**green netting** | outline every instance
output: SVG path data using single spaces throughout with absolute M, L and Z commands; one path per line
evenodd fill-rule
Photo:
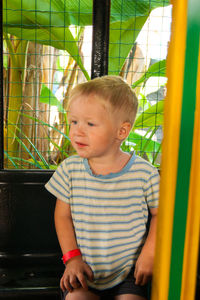
M 67 110 L 66 111 L 69 91 L 76 84 L 90 79 L 91 69 L 92 23 L 92 1 L 43 0 L 3 0 L 4 60 L 4 145 L 5 155 L 4 168 L 29 169 L 39 168 L 44 169 L 55 168 L 65 158 L 74 153 L 68 137 Z M 163 36 L 170 33 L 170 26 L 171 18 L 169 12 L 166 16 L 166 11 L 169 7 L 169 1 L 155 1 L 112 0 L 111 5 L 109 55 L 109 74 L 115 74 L 120 75 L 132 85 L 140 101 L 140 105 L 137 120 L 128 140 L 122 146 L 124 150 L 130 151 L 134 149 L 137 153 L 159 166 L 162 135 L 163 102 L 166 80 L 165 73 L 166 41 Z M 156 29 L 151 29 L 149 17 L 157 10 L 156 17 L 159 21 Z M 145 48 L 149 49 L 154 45 L 160 55 L 151 56 Z M 155 30 L 159 30 L 159 40 L 152 39 L 152 34 Z
M 121 6 L 115 16 L 120 21 L 110 24 L 109 72 L 111 74 L 117 74 L 122 76 L 132 87 L 138 96 L 139 102 L 139 108 L 138 113 L 134 127 L 128 139 L 123 145 L 124 150 L 130 151 L 134 149 L 136 153 L 148 160 L 156 166 L 160 165 L 162 134 L 164 99 L 166 91 L 166 63 L 167 49 L 170 36 L 171 12 L 171 7 L 167 1 L 121 1 Z M 115 6 L 116 2 L 112 0 L 112 6 Z

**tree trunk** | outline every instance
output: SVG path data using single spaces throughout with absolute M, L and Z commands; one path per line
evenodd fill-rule
M 46 115 L 46 111 L 45 107 L 41 108 L 39 102 L 42 78 L 42 73 L 43 45 L 38 44 L 30 42 L 29 45 L 27 55 L 27 62 L 25 80 L 23 95 L 22 106 L 22 114 L 26 114 L 32 118 L 44 119 L 44 115 Z M 41 151 L 42 145 L 46 146 L 46 140 L 43 141 L 44 136 L 46 135 L 44 130 L 40 130 L 35 120 L 22 115 L 20 127 L 21 131 L 21 138 L 26 146 L 33 155 L 37 157 L 34 152 L 33 146 L 30 144 L 33 143 L 37 149 L 37 150 Z M 30 154 L 22 149 L 23 150 L 22 157 L 24 159 L 30 159 Z M 28 140 L 29 139 L 31 143 Z

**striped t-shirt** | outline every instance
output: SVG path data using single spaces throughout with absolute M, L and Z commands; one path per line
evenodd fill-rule
M 122 282 L 128 274 L 135 263 L 144 243 L 146 235 L 146 226 L 148 219 L 148 209 L 158 207 L 159 177 L 157 169 L 143 159 L 133 154 L 131 158 L 124 168 L 119 173 L 111 173 L 107 175 L 94 175 L 89 167 L 88 160 L 77 156 L 73 156 L 68 158 L 62 162 L 46 185 L 47 190 L 56 196 L 57 198 L 70 204 L 73 222 L 78 246 L 82 252 L 83 260 L 90 265 L 93 271 L 95 280 L 92 282 L 88 282 L 88 285 L 100 290 L 110 288 Z

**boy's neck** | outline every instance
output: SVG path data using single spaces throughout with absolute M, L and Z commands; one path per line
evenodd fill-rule
M 108 157 L 103 159 L 101 158 L 94 158 L 88 159 L 88 162 L 93 173 L 93 174 L 98 175 L 107 175 L 111 173 L 117 173 L 121 171 L 131 158 L 131 154 L 123 152 L 120 149 L 120 152 L 116 154 L 118 155 L 113 155 L 112 157 Z

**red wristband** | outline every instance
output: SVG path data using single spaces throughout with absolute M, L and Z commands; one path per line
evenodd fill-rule
M 76 256 L 77 256 L 81 255 L 81 251 L 79 249 L 75 249 L 73 250 L 72 250 L 63 255 L 62 259 L 64 264 L 70 259 Z

